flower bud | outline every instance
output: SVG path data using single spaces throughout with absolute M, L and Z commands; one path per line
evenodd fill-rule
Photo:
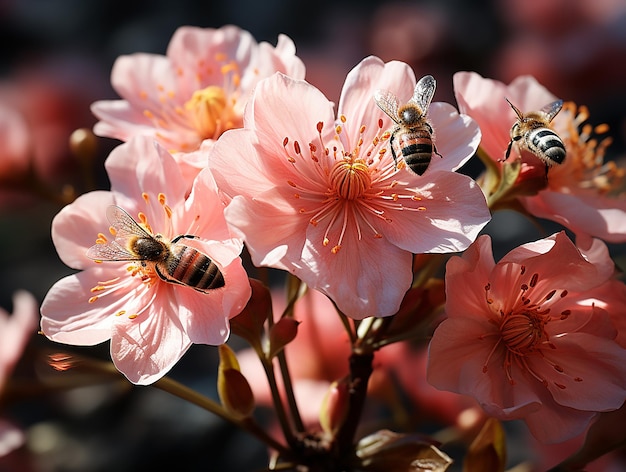
M 269 351 L 268 356 L 270 359 L 277 355 L 284 347 L 296 337 L 298 326 L 300 322 L 290 317 L 284 317 L 271 327 L 269 334 Z
M 254 396 L 250 386 L 247 380 L 240 371 L 239 363 L 233 350 L 224 343 L 218 347 L 220 360 L 217 383 L 218 394 L 222 404 L 226 411 L 236 419 L 241 419 L 250 416 L 255 406 Z
M 324 432 L 333 437 L 343 423 L 347 415 L 349 398 L 348 379 L 345 378 L 339 381 L 335 381 L 331 384 L 327 393 L 325 396 L 320 409 L 319 421 Z
M 252 347 L 257 351 L 261 351 L 261 341 L 263 333 L 263 325 L 272 312 L 271 295 L 269 289 L 263 283 L 258 280 L 250 278 L 250 283 L 252 290 L 251 296 L 247 304 L 240 314 L 230 320 L 231 329 L 233 333 L 249 342 Z

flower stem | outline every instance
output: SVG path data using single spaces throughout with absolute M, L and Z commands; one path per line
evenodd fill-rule
M 354 439 L 358 425 L 360 421 L 366 397 L 368 384 L 370 376 L 373 370 L 373 363 L 374 353 L 370 350 L 364 351 L 357 348 L 353 350 L 349 360 L 349 367 L 350 369 L 348 409 L 345 420 L 341 426 L 334 439 L 331 449 L 334 455 L 341 460 L 351 457 L 354 451 Z
M 289 451 L 284 446 L 269 435 L 250 417 L 240 419 L 234 418 L 230 415 L 217 403 L 207 397 L 168 377 L 164 377 L 153 384 L 153 386 L 194 404 L 216 415 L 253 435 L 258 439 L 277 451 L 282 455 L 289 455 Z

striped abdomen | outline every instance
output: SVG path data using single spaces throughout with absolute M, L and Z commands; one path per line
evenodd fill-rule
M 547 165 L 556 164 L 560 164 L 564 161 L 566 154 L 565 147 L 560 137 L 555 132 L 548 128 L 539 128 L 529 132 L 526 139 L 529 150 L 543 160 Z
M 426 171 L 431 161 L 433 150 L 433 144 L 431 132 L 427 129 L 415 129 L 417 130 L 406 131 L 397 133 L 398 146 L 407 166 L 416 174 L 421 175 Z
M 225 284 L 223 276 L 216 264 L 207 256 L 201 252 L 191 247 L 181 244 L 173 244 L 170 248 L 171 254 L 162 264 L 166 274 L 162 274 L 157 270 L 160 276 L 165 279 L 170 278 L 174 281 L 194 288 L 201 291 L 223 287 Z

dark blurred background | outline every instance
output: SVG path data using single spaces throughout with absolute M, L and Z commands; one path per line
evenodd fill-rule
M 94 179 L 87 187 L 81 165 L 69 152 L 68 137 L 75 128 L 90 128 L 96 121 L 88 109 L 93 100 L 118 98 L 109 84 L 110 70 L 118 55 L 142 52 L 164 54 L 173 32 L 182 25 L 218 27 L 231 23 L 249 31 L 258 40 L 275 44 L 280 32 L 293 38 L 299 56 L 305 63 L 307 80 L 337 102 L 345 75 L 363 58 L 373 54 L 386 61 L 397 59 L 413 65 L 418 77 L 427 73 L 436 76 L 439 85 L 434 100 L 453 103 L 452 74 L 467 69 L 507 83 L 520 74 L 532 74 L 556 96 L 589 106 L 592 124 L 609 123 L 614 141 L 607 154 L 613 159 L 624 158 L 626 135 L 626 0 L 443 0 L 421 1 L 327 0 L 300 2 L 285 0 L 176 0 L 0 0 L 0 101 L 22 111 L 36 138 L 34 172 L 57 194 L 109 187 L 101 164 L 117 141 L 100 139 L 96 155 L 86 166 L 96 170 Z M 125 383 L 104 383 L 42 396 L 28 389 L 3 411 L 27 430 L 28 446 L 13 462 L 0 462 L 0 471 L 72 472 L 87 471 L 137 471 L 155 469 L 242 471 L 262 467 L 266 453 L 262 445 L 232 430 L 215 417 L 164 393 L 150 388 L 132 388 Z M 11 295 L 18 289 L 30 290 L 40 302 L 53 283 L 71 272 L 58 259 L 50 238 L 50 223 L 63 204 L 14 186 L 9 175 L 0 184 L 0 306 L 11 311 Z M 195 346 L 173 371 L 173 376 L 208 395 L 215 396 L 215 348 Z M 514 215 L 502 215 L 490 225 L 501 254 L 537 233 L 527 221 Z M 38 336 L 28 354 L 39 355 L 39 349 L 62 349 Z M 37 371 L 27 354 L 16 374 L 28 377 Z M 79 351 L 107 359 L 108 345 Z

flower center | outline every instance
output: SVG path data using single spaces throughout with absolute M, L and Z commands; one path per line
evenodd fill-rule
M 186 79 L 187 83 L 197 82 L 197 88 L 190 97 L 180 97 L 177 89 L 170 89 L 161 84 L 157 84 L 156 91 L 140 91 L 138 98 L 147 104 L 142 114 L 158 130 L 155 137 L 172 152 L 178 151 L 189 152 L 197 150 L 204 139 L 216 139 L 226 130 L 242 126 L 242 117 L 238 116 L 234 109 L 238 99 L 241 79 L 237 62 L 229 60 L 225 53 L 216 53 L 212 60 L 201 59 L 191 70 L 179 69 L 175 71 L 181 80 Z
M 521 371 L 526 372 L 546 386 L 549 380 L 541 376 L 533 366 L 538 362 L 548 363 L 558 375 L 568 375 L 561 366 L 551 360 L 557 350 L 556 345 L 550 341 L 546 328 L 546 324 L 565 319 L 571 314 L 569 309 L 562 310 L 557 318 L 550 315 L 554 302 L 567 296 L 567 290 L 546 290 L 545 286 L 538 288 L 540 280 L 540 275 L 536 273 L 519 285 L 519 292 L 505 300 L 494 300 L 491 296 L 491 284 L 487 283 L 485 287 L 487 305 L 494 307 L 495 318 L 491 321 L 498 327 L 497 331 L 491 334 L 482 336 L 481 340 L 495 336 L 496 340 L 483 366 L 483 373 L 488 372 L 488 365 L 495 352 L 502 352 L 503 369 L 510 384 L 515 385 L 515 380 L 513 374 L 513 366 L 518 367 Z M 556 379 L 551 380 L 558 388 L 565 388 L 564 384 Z M 522 265 L 520 269 L 520 277 L 524 279 L 526 268 Z M 530 298 L 534 291 L 539 299 L 536 303 Z M 577 377 L 573 381 L 583 381 Z
M 332 167 L 329 178 L 331 187 L 339 197 L 348 200 L 354 200 L 365 195 L 371 186 L 372 180 L 370 174 L 369 168 L 362 160 L 352 161 L 348 158 L 338 162 Z
M 225 130 L 233 125 L 232 121 L 223 122 L 223 118 L 227 115 L 227 99 L 223 88 L 215 86 L 210 86 L 194 92 L 191 99 L 185 103 L 184 108 L 189 114 L 189 119 L 202 139 L 215 139 Z
M 513 313 L 504 316 L 500 328 L 501 338 L 508 351 L 515 355 L 523 356 L 533 351 L 535 347 L 545 339 L 544 325 L 547 323 L 548 319 L 535 311 L 524 311 L 519 313 Z
M 397 169 L 389 156 L 385 156 L 385 133 L 382 128 L 382 120 L 379 120 L 377 133 L 369 142 L 365 138 L 366 125 L 361 125 L 356 140 L 350 143 L 343 129 L 347 121 L 346 116 L 339 116 L 339 124 L 334 126 L 335 135 L 330 143 L 326 138 L 324 123 L 317 123 L 317 139 L 303 147 L 299 141 L 284 137 L 283 144 L 287 162 L 293 166 L 293 180 L 287 180 L 287 184 L 294 190 L 293 197 L 301 215 L 308 215 L 308 221 L 312 226 L 325 225 L 321 243 L 323 247 L 329 247 L 333 255 L 337 253 L 351 234 L 351 241 L 359 241 L 368 236 L 378 239 L 383 238 L 381 225 L 392 224 L 391 211 L 402 210 L 405 215 L 409 212 L 426 210 L 422 196 L 417 194 L 417 190 L 406 189 L 397 179 Z

